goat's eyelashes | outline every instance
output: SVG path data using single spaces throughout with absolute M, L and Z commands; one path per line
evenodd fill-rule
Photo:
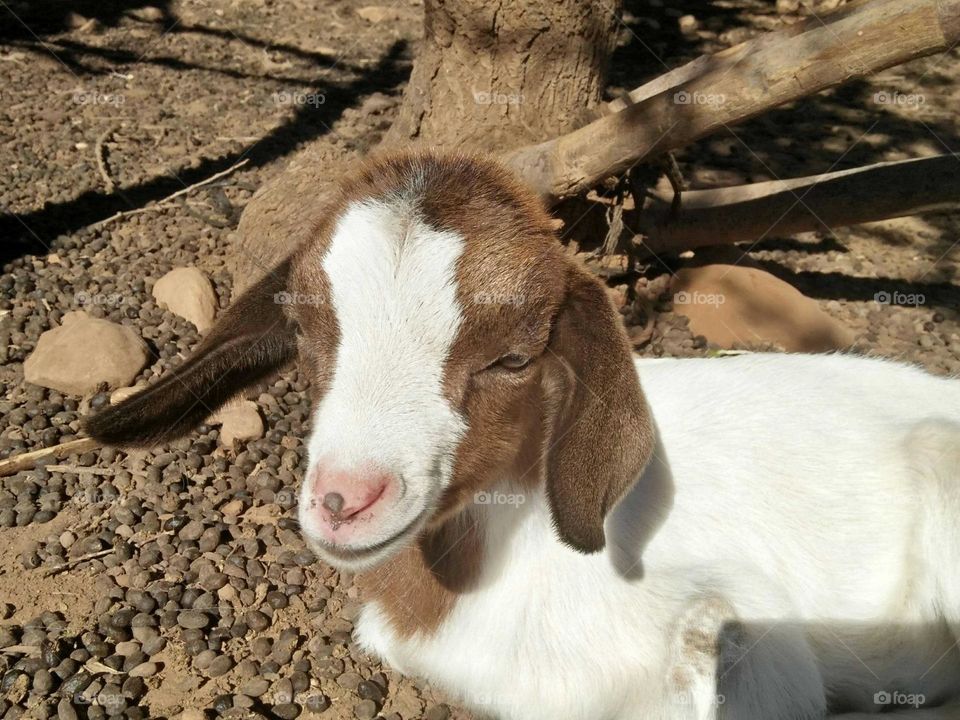
M 525 369 L 530 365 L 532 358 L 529 356 L 517 353 L 512 353 L 503 356 L 490 365 L 488 369 L 497 369 L 512 372 L 518 372 Z

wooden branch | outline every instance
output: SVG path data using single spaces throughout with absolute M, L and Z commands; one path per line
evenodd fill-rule
M 723 127 L 745 121 L 776 107 L 919 57 L 946 51 L 960 39 L 960 0 L 860 0 L 814 22 L 791 26 L 707 59 L 699 60 L 635 91 L 640 101 L 560 137 L 510 152 L 503 159 L 550 203 L 586 192 L 607 177 L 620 175 L 636 163 L 689 144 Z
M 960 209 L 960 155 L 946 155 L 886 163 L 810 177 L 725 188 L 684 192 L 682 209 L 678 217 L 671 216 L 672 192 L 657 193 L 635 218 L 627 218 L 627 225 L 646 236 L 640 246 L 653 253 L 678 252 L 699 247 L 757 240 L 769 236 L 781 236 L 820 229 L 844 226 L 926 212 Z
M 85 452 L 100 447 L 99 443 L 91 438 L 81 438 L 57 445 L 19 454 L 4 460 L 0 461 L 0 477 L 12 475 L 22 471 L 32 469 L 38 462 L 49 459 L 61 460 L 72 454 Z
M 221 178 L 230 174 L 248 164 L 249 159 L 242 159 L 232 166 L 209 177 L 173 193 L 148 206 L 118 212 L 90 226 L 92 228 L 98 228 L 119 219 L 164 208 L 167 204 L 178 198 L 188 194 Z

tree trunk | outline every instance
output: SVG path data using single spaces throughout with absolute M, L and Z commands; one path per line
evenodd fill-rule
M 538 143 L 573 130 L 597 116 L 590 111 L 601 104 L 607 66 L 615 42 L 620 0 L 499 0 L 425 0 L 424 37 L 396 120 L 380 147 L 391 148 L 414 144 L 502 153 L 523 145 Z M 298 155 L 283 173 L 262 188 L 246 208 L 237 231 L 233 261 L 235 291 L 242 291 L 304 240 L 324 207 L 337 180 L 355 165 L 358 157 L 323 138 Z
M 585 3 L 577 0 L 484 2 L 480 0 L 427 0 L 425 7 L 425 36 L 397 119 L 384 142 L 389 146 L 422 139 L 432 146 L 458 147 L 499 152 L 571 131 L 583 123 L 591 109 L 600 103 L 609 58 L 613 49 L 619 4 L 610 0 Z

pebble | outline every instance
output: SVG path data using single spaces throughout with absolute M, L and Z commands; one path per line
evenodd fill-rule
M 230 671 L 234 666 L 234 661 L 229 655 L 220 655 L 212 661 L 207 669 L 207 674 L 212 677 L 218 677 L 223 675 Z
M 128 673 L 130 677 L 148 678 L 153 676 L 159 671 L 159 666 L 156 662 L 148 661 L 140 664 L 135 667 Z
M 210 619 L 208 615 L 202 612 L 195 610 L 186 610 L 178 614 L 176 622 L 180 627 L 188 629 L 201 629 L 206 627 L 210 624 Z
M 354 710 L 354 716 L 360 720 L 372 720 L 377 714 L 377 705 L 371 700 L 363 700 L 355 705 Z

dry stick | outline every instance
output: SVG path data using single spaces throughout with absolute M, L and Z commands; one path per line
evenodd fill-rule
M 641 251 L 674 252 L 708 246 L 750 241 L 767 236 L 786 236 L 814 230 L 851 225 L 926 212 L 960 210 L 960 155 L 945 154 L 932 157 L 885 163 L 814 176 L 734 187 L 684 192 L 682 213 L 676 217 L 671 214 L 671 199 L 668 192 L 656 193 L 635 220 L 628 217 L 626 224 L 646 238 L 637 241 Z
M 12 475 L 22 471 L 31 469 L 39 462 L 49 459 L 61 460 L 72 454 L 85 452 L 100 447 L 100 443 L 91 438 L 81 438 L 53 446 L 20 454 L 0 461 L 0 477 Z
M 105 143 L 116 130 L 118 126 L 112 126 L 100 135 L 96 141 L 94 149 L 94 154 L 99 172 L 105 183 L 106 191 L 111 194 L 115 188 L 115 183 L 109 172 L 106 160 Z
M 676 73 L 683 82 L 662 89 L 652 96 L 565 135 L 508 153 L 504 160 L 549 202 L 585 193 L 606 178 L 619 175 L 639 161 L 652 159 L 670 150 L 680 148 L 732 124 L 743 122 L 771 109 L 854 79 L 927 55 L 945 51 L 960 40 L 960 0 L 876 0 L 848 5 L 817 22 L 777 31 L 739 50 L 735 63 L 720 55 L 700 62 L 703 67 Z
M 69 569 L 89 560 L 95 559 L 102 557 L 115 551 L 115 548 L 111 547 L 102 550 L 86 554 L 82 556 L 73 559 L 67 562 L 49 569 L 44 575 L 44 577 L 49 577 Z
M 88 467 L 75 465 L 51 464 L 44 467 L 49 471 L 73 474 L 88 473 L 94 475 L 100 475 L 107 476 L 116 474 L 116 470 L 111 468 Z
M 140 208 L 119 212 L 105 219 L 93 224 L 91 228 L 98 228 L 118 219 L 142 213 L 153 211 L 158 209 L 162 206 L 178 198 L 234 172 L 248 163 L 250 159 L 242 159 L 230 167 L 203 180 L 193 184 L 161 199 L 152 205 Z

